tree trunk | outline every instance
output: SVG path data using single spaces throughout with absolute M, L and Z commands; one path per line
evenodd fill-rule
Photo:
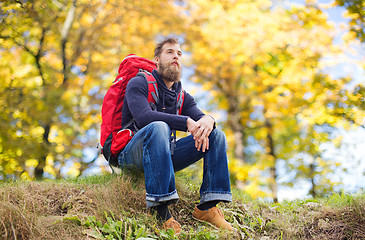
M 313 160 L 313 163 L 310 164 L 310 176 L 311 186 L 310 193 L 314 199 L 317 195 L 316 190 L 316 186 L 314 181 L 315 171 L 315 157 Z
M 43 178 L 44 168 L 46 164 L 46 160 L 49 153 L 49 148 L 50 144 L 49 139 L 49 135 L 51 127 L 51 126 L 52 125 L 48 124 L 44 126 L 43 125 L 44 130 L 43 137 L 43 142 L 41 148 L 41 152 L 40 156 L 38 160 L 38 165 L 36 166 L 34 174 L 35 174 L 35 178 L 38 180 L 40 180 Z
M 72 5 L 69 10 L 62 29 L 61 32 L 61 49 L 62 53 L 63 73 L 63 81 L 61 86 L 66 90 L 62 92 L 66 92 L 67 87 L 68 75 L 68 71 L 69 71 L 67 62 L 66 51 L 66 45 L 68 40 L 69 32 L 71 28 L 74 19 L 76 6 L 76 0 L 74 0 Z M 49 135 L 51 127 L 51 123 L 49 123 L 43 126 L 44 130 L 43 139 L 43 144 L 41 147 L 41 152 L 40 156 L 38 160 L 38 164 L 35 169 L 35 178 L 38 180 L 43 178 L 44 168 L 46 165 L 46 160 L 49 153 L 50 142 L 49 141 Z M 40 74 L 42 73 L 40 61 L 40 57 L 42 56 L 42 49 L 43 45 L 42 45 L 46 31 L 44 31 L 40 42 L 40 47 L 36 57 L 37 66 Z M 48 87 L 43 75 L 41 75 L 43 82 L 43 86 L 45 93 L 44 99 L 42 100 L 46 102 L 49 97 L 54 97 L 61 98 L 61 96 L 49 96 L 47 88 Z M 54 112 L 55 106 L 50 106 L 53 108 L 48 111 Z
M 229 104 L 228 113 L 228 121 L 229 127 L 233 130 L 235 148 L 234 151 L 234 156 L 243 163 L 245 163 L 244 142 L 244 128 L 241 123 L 241 112 L 238 106 L 238 102 L 236 98 L 232 96 L 229 96 L 228 99 Z
M 269 153 L 268 154 L 273 158 L 271 158 L 273 162 L 271 164 L 270 170 L 271 182 L 270 187 L 272 192 L 273 200 L 275 203 L 278 202 L 277 183 L 277 177 L 276 162 L 276 158 L 274 146 L 273 137 L 272 138 L 273 130 L 272 125 L 268 118 L 265 121 L 265 126 L 267 130 L 267 144 L 269 149 Z

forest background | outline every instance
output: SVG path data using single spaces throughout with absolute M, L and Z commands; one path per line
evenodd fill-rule
M 196 97 L 199 105 L 218 120 L 218 125 L 228 134 L 229 162 L 232 184 L 253 196 L 277 201 L 288 196 L 284 192 L 289 192 L 292 197 L 307 196 L 322 196 L 351 186 L 351 191 L 359 191 L 365 187 L 365 137 L 365 71 L 364 28 L 365 4 L 362 0 L 311 1 L 225 0 L 162 0 L 158 1 L 138 0 L 33 0 L 4 0 L 0 4 L 0 180 L 19 179 L 29 180 L 51 178 L 75 177 L 109 171 L 105 161 L 95 147 L 98 141 L 101 121 L 100 111 L 104 95 L 115 78 L 119 64 L 126 55 L 133 53 L 152 59 L 155 44 L 165 36 L 174 35 L 180 39 L 184 52 L 183 86 Z M 343 12 L 343 23 L 330 21 L 328 14 Z M 187 170 L 192 177 L 201 175 L 200 165 L 196 165 Z

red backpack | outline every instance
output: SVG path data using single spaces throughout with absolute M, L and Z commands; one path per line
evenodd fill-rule
M 158 102 L 158 95 L 157 82 L 151 73 L 157 67 L 153 61 L 131 54 L 124 58 L 119 67 L 118 72 L 119 73 L 115 80 L 108 90 L 104 98 L 102 106 L 102 118 L 100 142 L 102 146 L 102 153 L 111 165 L 118 166 L 117 157 L 119 154 L 133 137 L 133 132 L 126 128 L 135 122 L 133 120 L 122 130 L 122 112 L 126 88 L 127 85 L 130 79 L 138 75 L 144 76 L 148 84 L 148 97 L 147 99 L 150 104 L 152 109 L 156 110 L 155 102 Z M 177 114 L 181 114 L 184 97 L 184 91 L 181 91 L 178 96 L 178 110 Z

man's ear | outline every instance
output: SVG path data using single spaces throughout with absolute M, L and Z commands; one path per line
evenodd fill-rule
M 156 67 L 157 68 L 158 68 L 158 64 L 160 59 L 156 56 L 154 59 L 154 60 Z

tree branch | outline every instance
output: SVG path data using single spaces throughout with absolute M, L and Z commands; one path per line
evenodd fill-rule
M 47 84 L 43 74 L 42 66 L 41 66 L 40 62 L 42 55 L 43 45 L 45 37 L 47 30 L 46 28 L 42 28 L 42 33 L 41 38 L 39 44 L 39 48 L 37 54 L 35 56 L 37 66 L 39 74 L 41 77 L 43 86 L 46 86 Z
M 6 40 L 10 40 L 14 43 L 20 47 L 21 47 L 30 54 L 34 57 L 37 55 L 35 53 L 31 51 L 31 49 L 26 46 L 26 45 L 19 42 L 14 38 L 9 36 L 0 35 L 0 38 Z
M 61 49 L 62 53 L 63 73 L 63 79 L 62 86 L 66 85 L 67 84 L 68 76 L 68 68 L 66 52 L 66 45 L 68 41 L 68 38 L 71 27 L 75 16 L 76 4 L 76 0 L 74 0 L 69 10 L 65 21 L 61 31 Z

